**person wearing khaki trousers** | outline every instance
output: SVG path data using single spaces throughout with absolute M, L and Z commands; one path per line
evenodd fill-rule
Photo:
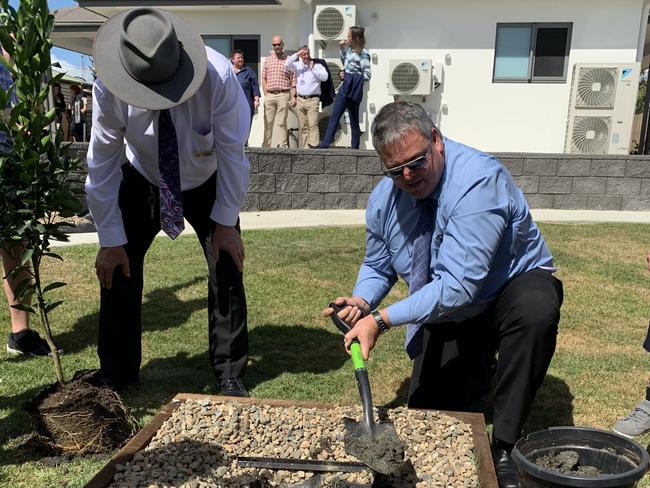
M 297 108 L 300 130 L 301 147 L 305 148 L 317 145 L 320 137 L 318 125 L 321 88 L 321 83 L 327 80 L 329 76 L 326 69 L 323 65 L 314 62 L 310 55 L 309 47 L 303 44 L 298 51 L 286 59 L 285 68 L 289 71 L 296 74 Z
M 277 35 L 272 38 L 272 50 L 266 58 L 263 65 L 261 78 L 264 97 L 264 134 L 263 147 L 287 147 L 287 122 L 288 106 L 296 107 L 295 78 L 294 74 L 284 68 L 287 56 L 284 50 L 284 43 L 281 36 Z M 275 145 L 273 138 L 274 132 L 277 143 Z

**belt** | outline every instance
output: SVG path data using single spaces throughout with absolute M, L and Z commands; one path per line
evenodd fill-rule
M 321 96 L 317 94 L 313 94 L 315 95 L 298 95 L 298 97 L 305 99 L 315 98 L 319 98 Z
M 291 91 L 288 89 L 286 90 L 269 90 L 269 93 L 273 94 L 284 93 Z

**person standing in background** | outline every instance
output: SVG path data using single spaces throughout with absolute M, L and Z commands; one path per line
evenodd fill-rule
M 650 379 L 645 392 L 645 398 L 637 404 L 630 414 L 619 419 L 613 426 L 613 431 L 628 438 L 633 438 L 650 431 Z M 650 352 L 650 323 L 649 325 L 643 347 L 646 351 Z M 650 273 L 650 251 L 647 251 L 646 260 L 648 270 Z
M 260 92 L 257 77 L 253 69 L 248 66 L 245 66 L 244 52 L 237 49 L 232 51 L 230 60 L 238 80 L 250 105 L 251 113 L 251 126 L 254 114 L 257 113 L 260 101 Z
M 62 92 L 61 91 L 61 87 L 59 83 L 54 83 L 52 86 L 52 91 L 56 113 L 56 117 L 58 128 L 61 132 L 64 141 L 67 140 L 68 136 L 69 125 L 66 102 Z
M 296 84 L 294 74 L 285 69 L 286 54 L 284 50 L 284 43 L 281 36 L 277 35 L 272 38 L 272 50 L 266 58 L 262 70 L 262 86 L 265 98 L 264 105 L 264 134 L 263 147 L 271 147 L 274 132 L 280 140 L 276 147 L 288 147 L 287 140 L 287 123 L 288 107 L 296 107 Z
M 287 58 L 285 65 L 286 69 L 296 74 L 297 108 L 300 131 L 301 147 L 305 148 L 311 145 L 317 145 L 319 140 L 319 129 L 318 125 L 319 115 L 319 105 L 321 93 L 321 83 L 327 80 L 328 76 L 327 70 L 323 65 L 315 63 L 311 57 L 308 45 L 303 45 L 297 52 Z
M 70 89 L 72 93 L 71 110 L 71 118 L 70 131 L 74 142 L 84 142 L 84 134 L 85 114 L 86 108 L 83 99 L 81 87 L 78 85 L 71 85 Z
M 343 80 L 338 90 L 332 109 L 323 141 L 316 147 L 324 150 L 332 144 L 340 118 L 347 108 L 349 114 L 351 134 L 351 146 L 354 150 L 359 148 L 360 141 L 359 110 L 363 95 L 363 85 L 371 79 L 371 67 L 369 50 L 365 47 L 365 29 L 360 26 L 354 26 L 349 29 L 347 38 L 339 43 L 340 49 L 340 57 L 344 67 L 341 73 Z
M 0 255 L 3 265 L 3 286 L 9 307 L 9 315 L 11 330 L 8 335 L 6 349 L 9 354 L 22 354 L 30 356 L 46 356 L 50 354 L 50 348 L 46 341 L 35 331 L 30 328 L 29 312 L 13 308 L 13 305 L 23 304 L 28 305 L 32 302 L 28 297 L 23 301 L 18 300 L 15 295 L 17 285 L 30 277 L 28 272 L 24 271 L 10 278 L 8 274 L 21 264 L 21 256 L 25 248 L 20 242 L 13 241 L 0 244 Z M 0 89 L 5 92 L 12 91 L 9 95 L 9 105 L 6 109 L 18 101 L 13 86 L 14 82 L 10 72 L 4 63 L 0 62 Z M 11 144 L 5 132 L 0 132 L 0 153 L 6 153 L 12 150 Z M 0 46 L 1 55 L 7 63 L 12 63 L 8 53 Z

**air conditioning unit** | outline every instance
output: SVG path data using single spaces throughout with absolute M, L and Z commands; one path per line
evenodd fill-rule
M 337 129 L 332 143 L 332 147 L 351 147 L 351 129 L 349 123 L 349 116 L 346 110 L 340 119 L 337 125 Z M 332 106 L 331 105 L 322 110 L 319 117 L 319 124 L 320 140 L 322 141 L 328 125 Z M 365 111 L 360 110 L 359 119 L 359 126 L 362 134 L 367 131 L 367 119 Z
M 343 66 L 339 58 L 324 58 L 324 60 L 327 64 L 330 71 L 333 84 L 335 92 L 337 91 L 340 86 L 342 82 L 338 74 L 343 70 Z
M 432 64 L 430 60 L 394 59 L 389 60 L 389 72 L 388 93 L 391 95 L 429 95 L 432 91 Z
M 349 28 L 356 24 L 356 6 L 352 5 L 316 5 L 313 23 L 313 32 L 314 40 L 333 41 L 338 41 L 346 39 Z
M 629 154 L 630 139 L 639 83 L 640 67 L 639 63 L 628 63 L 620 64 L 613 63 L 609 64 L 574 64 L 565 143 L 565 152 L 577 154 Z

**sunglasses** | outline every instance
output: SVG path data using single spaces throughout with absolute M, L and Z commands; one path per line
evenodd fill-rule
M 419 168 L 425 165 L 431 153 L 432 148 L 433 138 L 429 138 L 428 147 L 426 153 L 412 160 L 400 165 L 393 168 L 387 169 L 383 171 L 383 174 L 393 179 L 396 179 L 403 176 L 403 169 L 407 168 L 410 170 L 414 170 Z

